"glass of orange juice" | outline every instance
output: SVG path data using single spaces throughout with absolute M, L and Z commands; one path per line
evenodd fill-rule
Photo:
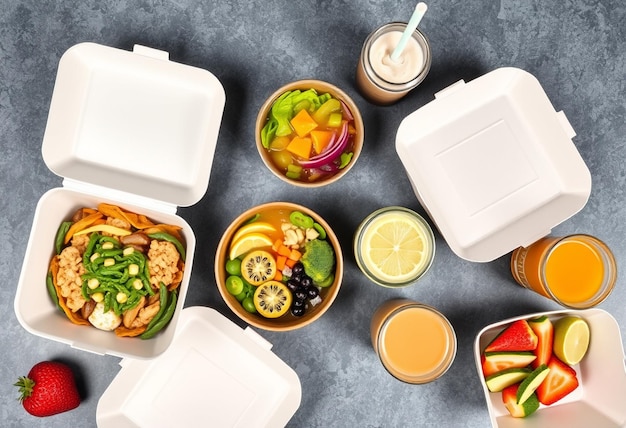
M 435 252 L 435 241 L 433 231 L 425 219 L 417 213 L 407 208 L 396 206 L 382 208 L 373 212 L 364 219 L 356 230 L 354 238 L 354 252 L 357 264 L 363 273 L 371 280 L 379 285 L 390 287 L 403 287 L 414 283 L 428 271 L 433 261 Z
M 519 284 L 557 302 L 563 306 L 575 309 L 583 309 L 592 307 L 605 300 L 614 288 L 617 272 L 614 255 L 605 243 L 591 235 L 578 234 L 562 237 L 545 237 L 525 248 L 521 247 L 513 251 L 511 259 L 511 271 L 514 278 Z
M 379 306 L 372 319 L 370 329 L 372 345 L 385 369 L 396 378 L 404 382 L 415 384 L 421 384 L 433 381 L 441 376 L 449 369 L 456 355 L 456 336 L 452 326 L 446 317 L 438 311 L 430 306 L 407 299 L 400 298 L 387 301 Z

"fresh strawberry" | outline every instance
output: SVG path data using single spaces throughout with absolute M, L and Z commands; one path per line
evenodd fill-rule
M 531 364 L 533 368 L 536 368 L 543 364 L 548 364 L 549 361 L 552 355 L 553 346 L 554 328 L 552 323 L 547 316 L 541 316 L 541 317 L 529 320 L 528 323 L 530 327 L 537 336 L 538 338 L 538 343 L 534 353 L 537 357 Z
M 554 403 L 566 396 L 578 387 L 578 381 L 575 370 L 568 365 L 559 360 L 554 354 L 549 361 L 548 366 L 550 370 L 546 378 L 539 386 L 536 391 L 538 397 L 540 402 L 545 405 L 549 405 Z
M 73 373 L 69 366 L 59 362 L 45 361 L 37 364 L 31 369 L 27 377 L 20 377 L 14 385 L 19 387 L 20 393 L 20 401 L 27 412 L 35 416 L 42 417 L 49 416 L 74 409 L 80 404 L 80 397 L 75 382 Z
M 530 327 L 527 321 L 522 319 L 512 323 L 507 327 L 490 342 L 485 349 L 484 352 L 509 352 L 532 351 L 536 349 L 538 343 L 538 339 L 536 335 Z

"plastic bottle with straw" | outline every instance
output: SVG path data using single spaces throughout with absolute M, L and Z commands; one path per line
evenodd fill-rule
M 402 52 L 406 46 L 408 41 L 412 36 L 412 34 L 417 28 L 424 15 L 427 10 L 427 5 L 423 2 L 419 2 L 416 6 L 412 15 L 397 45 L 391 54 L 390 57 L 392 61 L 398 61 Z

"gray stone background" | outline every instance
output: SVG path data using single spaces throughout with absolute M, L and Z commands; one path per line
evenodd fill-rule
M 498 67 L 513 66 L 527 70 L 538 78 L 556 109 L 564 111 L 578 135 L 573 140 L 592 173 L 593 189 L 585 209 L 553 230 L 553 234 L 588 233 L 607 241 L 621 266 L 626 257 L 625 161 L 626 65 L 626 7 L 621 0 L 518 1 L 434 0 L 420 26 L 432 43 L 433 66 L 425 82 L 401 102 L 386 108 L 367 103 L 354 88 L 354 72 L 361 45 L 368 33 L 387 21 L 407 21 L 416 3 L 405 1 L 372 1 L 212 0 L 18 1 L 0 0 L 0 311 L 1 317 L 0 342 L 0 427 L 94 427 L 98 399 L 119 370 L 117 357 L 92 355 L 27 333 L 17 322 L 12 304 L 37 200 L 46 190 L 61 186 L 61 179 L 48 170 L 41 157 L 41 144 L 59 58 L 70 46 L 87 40 L 131 51 L 135 42 L 169 52 L 171 60 L 207 69 L 216 75 L 225 88 L 227 100 L 208 192 L 198 204 L 178 211 L 192 226 L 199 241 L 186 305 L 211 306 L 241 325 L 219 297 L 212 270 L 216 244 L 230 221 L 247 208 L 267 201 L 284 200 L 303 204 L 322 214 L 336 231 L 344 247 L 346 266 L 342 289 L 332 309 L 313 325 L 291 333 L 258 332 L 273 344 L 273 351 L 298 373 L 302 384 L 302 402 L 289 427 L 488 427 L 490 423 L 472 352 L 474 337 L 485 325 L 513 316 L 560 308 L 555 304 L 517 286 L 508 273 L 508 254 L 488 264 L 469 263 L 454 255 L 438 233 L 435 266 L 417 285 L 397 291 L 377 287 L 363 276 L 355 265 L 350 243 L 355 229 L 363 217 L 381 206 L 402 205 L 425 213 L 413 194 L 394 147 L 395 132 L 402 118 L 433 99 L 433 94 L 461 78 L 468 81 Z M 318 78 L 341 86 L 359 105 L 366 125 L 365 148 L 357 164 L 339 183 L 317 190 L 303 190 L 282 183 L 265 169 L 254 147 L 253 127 L 258 109 L 266 97 L 285 82 L 302 78 Z M 369 342 L 369 320 L 378 303 L 402 295 L 434 305 L 450 318 L 458 334 L 458 354 L 450 371 L 438 381 L 424 386 L 405 385 L 389 376 L 379 364 Z M 32 418 L 21 408 L 13 382 L 39 360 L 60 359 L 73 364 L 85 398 L 79 409 L 45 419 Z M 626 285 L 620 274 L 614 293 L 601 306 L 618 320 L 623 341 L 626 331 Z

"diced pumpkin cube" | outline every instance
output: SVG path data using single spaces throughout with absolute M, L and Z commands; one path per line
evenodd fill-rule
M 314 150 L 317 154 L 321 153 L 329 144 L 334 133 L 330 131 L 313 130 L 311 133 L 311 137 Z
M 311 117 L 307 111 L 308 110 L 301 110 L 292 118 L 290 123 L 299 137 L 304 137 L 308 135 L 312 130 L 318 127 L 318 123 Z
M 297 156 L 304 159 L 309 159 L 311 154 L 312 142 L 311 138 L 307 137 L 302 138 L 295 136 L 292 140 L 287 147 L 287 151 L 288 151 Z

